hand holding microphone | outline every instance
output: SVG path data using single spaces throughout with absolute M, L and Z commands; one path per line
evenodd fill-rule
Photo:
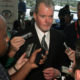
M 73 50 L 69 47 L 68 47 L 66 43 L 64 41 L 64 45 L 66 49 L 65 52 L 68 56 L 68 57 L 73 63 L 75 56 L 75 51 Z
M 64 44 L 64 45 L 66 49 L 66 52 L 69 56 L 70 54 L 70 49 L 67 45 L 65 41 Z
M 42 47 L 41 50 L 36 56 L 35 62 L 37 65 L 41 65 L 40 62 L 43 63 L 44 63 L 47 57 L 48 51 L 46 52 Z M 26 54 L 27 56 L 25 57 L 30 58 L 31 56 L 33 51 L 34 52 L 36 49 L 36 44 L 32 43 L 30 43 L 27 48 L 26 50 Z M 31 32 L 28 33 L 21 36 L 25 39 L 28 39 L 32 37 L 33 37 L 33 36 Z
M 68 47 L 64 41 L 64 45 L 66 48 L 65 52 L 70 60 L 71 60 L 71 63 L 69 67 L 70 70 L 73 69 L 73 68 L 75 64 L 75 51 Z
M 73 50 L 69 47 L 68 47 L 66 43 L 64 41 L 64 45 L 66 49 L 65 52 L 70 60 L 71 60 L 71 64 L 68 66 L 70 67 L 62 66 L 62 72 L 70 75 L 72 74 L 72 72 L 75 62 L 75 51 Z

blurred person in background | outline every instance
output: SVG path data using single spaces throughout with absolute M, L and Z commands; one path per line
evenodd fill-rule
M 70 24 L 73 18 L 73 16 L 71 14 L 69 7 L 69 5 L 65 5 L 64 7 L 59 10 L 59 14 L 58 15 L 60 22 L 55 26 L 54 27 L 55 29 L 64 30 L 65 27 Z

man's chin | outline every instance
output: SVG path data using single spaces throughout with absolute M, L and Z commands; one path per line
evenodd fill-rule
M 43 30 L 44 33 L 50 31 L 48 30 Z

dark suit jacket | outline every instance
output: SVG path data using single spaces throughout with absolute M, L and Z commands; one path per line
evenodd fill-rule
M 63 47 L 64 38 L 61 33 L 55 30 L 51 29 L 50 32 L 50 40 L 49 51 L 47 59 L 43 65 L 39 66 L 39 68 L 32 70 L 26 79 L 27 80 L 45 80 L 43 76 L 43 72 L 42 72 L 44 69 L 49 67 L 53 67 L 57 69 L 61 70 L 61 66 L 63 65 L 67 65 L 67 64 L 69 61 L 67 56 L 64 52 L 64 45 Z M 33 49 L 34 51 L 34 46 L 36 50 L 36 48 L 40 48 L 41 47 L 37 34 L 35 29 L 33 25 L 31 25 L 30 27 L 29 25 L 30 29 L 28 27 L 28 31 L 27 29 L 22 33 L 21 31 L 20 35 L 24 34 L 28 32 L 32 32 L 33 36 L 33 37 L 26 40 L 26 42 L 17 53 L 15 57 L 18 58 L 22 55 L 22 53 L 26 51 L 28 45 L 32 43 L 34 43 Z M 33 52 L 32 50 L 31 53 Z

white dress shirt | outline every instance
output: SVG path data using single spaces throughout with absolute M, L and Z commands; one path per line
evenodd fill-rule
M 50 38 L 50 31 L 45 32 L 45 33 L 40 30 L 36 23 L 35 24 L 35 28 L 40 42 L 41 44 L 42 38 L 45 34 L 46 35 L 45 40 L 47 44 L 49 50 Z

